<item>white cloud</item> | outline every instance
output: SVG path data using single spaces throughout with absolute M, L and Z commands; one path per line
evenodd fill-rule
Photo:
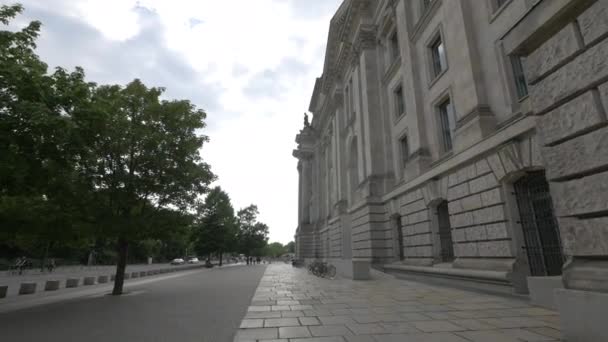
M 220 178 L 218 183 L 229 192 L 236 208 L 254 203 L 259 205 L 262 220 L 271 226 L 271 240 L 285 243 L 293 239 L 297 222 L 297 181 L 296 160 L 291 157 L 295 135 L 302 126 L 302 113 L 307 109 L 315 78 L 322 72 L 323 53 L 330 19 L 342 0 L 234 0 L 230 1 L 200 0 L 22 0 L 30 19 L 39 19 L 45 24 L 40 41 L 40 55 L 52 65 L 70 67 L 82 65 L 94 81 L 126 83 L 136 76 L 152 85 L 167 87 L 169 97 L 187 98 L 208 111 L 208 128 L 206 133 L 212 141 L 203 148 L 203 155 Z

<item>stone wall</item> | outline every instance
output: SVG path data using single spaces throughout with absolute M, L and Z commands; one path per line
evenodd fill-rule
M 511 248 L 511 240 L 507 233 L 506 221 L 508 216 L 505 211 L 503 191 L 495 175 L 485 157 L 477 162 L 464 167 L 448 176 L 448 203 L 455 256 L 459 258 L 497 258 L 514 257 Z
M 354 259 L 368 259 L 375 263 L 382 263 L 391 261 L 392 257 L 392 234 L 386 209 L 384 205 L 375 205 L 369 204 L 356 210 L 351 213 L 352 231 L 352 246 Z
M 342 228 L 340 222 L 340 220 L 336 219 L 329 223 L 329 228 L 328 232 L 330 245 L 329 248 L 329 255 L 326 257 L 333 258 L 342 258 Z
M 608 2 L 603 0 L 595 1 L 591 0 L 571 1 L 561 0 L 550 3 L 545 1 L 508 36 L 505 41 L 512 44 L 509 48 L 526 56 L 526 75 L 531 86 L 530 95 L 533 111 L 536 116 L 542 154 L 544 159 L 556 213 L 559 223 L 564 252 L 569 257 L 562 274 L 565 290 L 556 290 L 555 296 L 561 316 L 565 339 L 573 341 L 602 341 L 608 334 L 604 318 L 608 300 L 608 121 L 606 114 L 608 110 Z M 540 22 L 536 19 L 541 16 L 550 17 L 546 22 Z
M 532 85 L 530 93 L 542 143 L 542 153 L 547 165 L 547 173 L 559 222 L 565 253 L 574 258 L 565 270 L 565 286 L 574 289 L 608 291 L 608 265 L 598 266 L 594 281 L 579 279 L 578 265 L 587 259 L 608 256 L 608 122 L 606 113 L 608 109 L 608 2 L 598 1 L 577 17 L 564 22 L 559 32 L 531 51 L 527 59 L 527 74 Z
M 400 213 L 402 216 L 402 226 L 404 242 L 404 254 L 406 263 L 414 265 L 431 265 L 433 261 L 433 237 L 431 227 L 431 222 L 430 211 L 423 197 L 421 190 L 416 190 L 400 197 Z

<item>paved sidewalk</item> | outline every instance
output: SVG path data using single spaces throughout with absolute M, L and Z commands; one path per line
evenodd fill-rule
M 270 265 L 264 275 L 234 341 L 239 342 L 267 341 L 280 342 L 440 342 L 510 342 L 533 341 L 559 341 L 561 337 L 559 319 L 556 312 L 533 306 L 522 300 L 418 283 L 381 276 L 374 280 L 356 282 L 345 279 L 320 279 L 308 274 L 306 270 L 293 268 L 289 265 Z

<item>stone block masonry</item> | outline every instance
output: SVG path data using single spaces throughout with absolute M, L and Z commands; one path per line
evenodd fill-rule
M 578 11 L 558 11 L 552 19 L 552 30 L 561 30 L 540 42 L 536 41 L 528 55 L 527 78 L 533 80 L 530 93 L 533 111 L 537 116 L 541 149 L 546 166 L 553 202 L 558 219 L 564 251 L 570 260 L 564 268 L 563 281 L 566 289 L 555 293 L 558 306 L 564 317 L 566 339 L 574 341 L 592 341 L 601 340 L 608 336 L 608 327 L 596 319 L 599 313 L 596 303 L 606 303 L 605 293 L 608 276 L 608 254 L 606 224 L 608 216 L 608 131 L 606 90 L 608 86 L 608 2 L 600 1 L 579 2 Z M 524 18 L 520 23 L 523 29 L 534 20 Z M 537 32 L 527 32 L 529 37 L 538 36 Z M 526 39 L 520 48 L 526 49 Z M 542 25 L 537 29 L 542 32 Z
M 331 280 L 317 278 L 291 266 L 273 264 L 267 267 L 233 342 L 268 341 L 320 342 L 369 341 L 452 341 L 456 342 L 475 341 L 558 341 L 561 337 L 559 318 L 555 311 L 534 307 L 524 301 L 503 297 L 427 285 L 413 281 L 398 280 L 385 276 L 358 283 L 342 278 Z

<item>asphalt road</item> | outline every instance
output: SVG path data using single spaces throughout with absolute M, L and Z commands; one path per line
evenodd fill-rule
M 231 342 L 245 313 L 265 268 L 261 265 L 253 266 L 239 265 L 230 267 L 189 272 L 182 276 L 160 276 L 144 284 L 135 284 L 127 288 L 128 294 L 118 297 L 109 296 L 106 291 L 90 296 L 0 314 L 0 341 L 22 342 L 45 341 L 52 342 L 79 341 L 172 342 Z

